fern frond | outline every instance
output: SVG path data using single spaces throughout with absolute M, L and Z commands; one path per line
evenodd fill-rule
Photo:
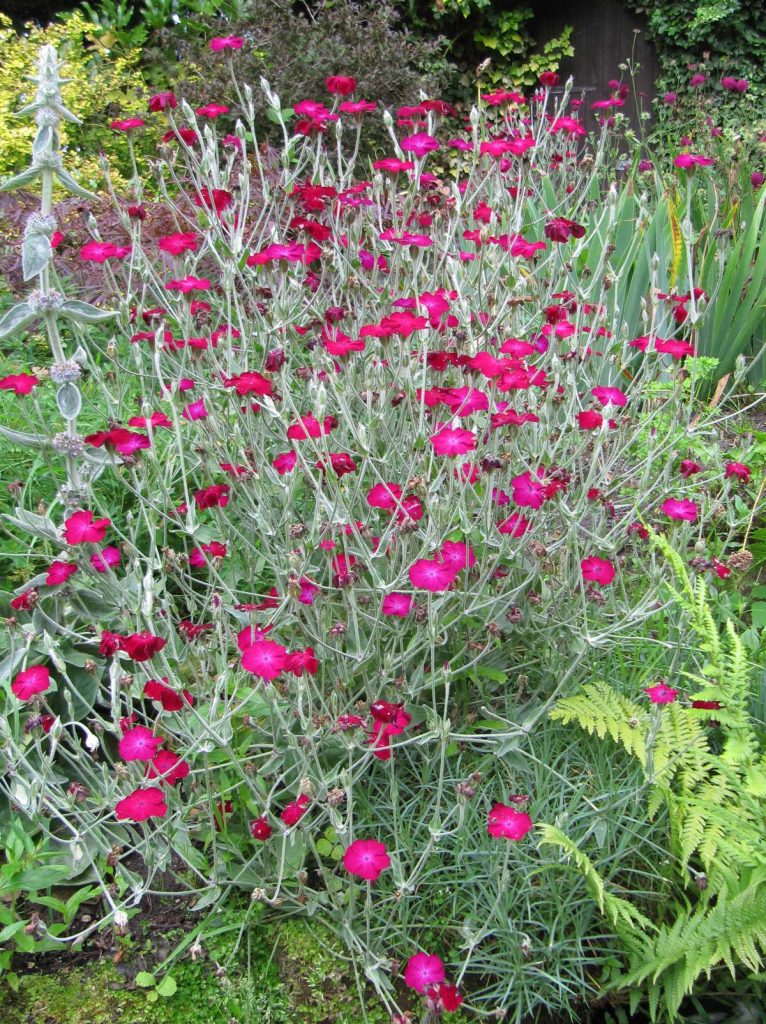
M 621 922 L 633 930 L 637 927 L 643 930 L 652 930 L 656 927 L 636 908 L 628 901 L 609 892 L 606 888 L 606 884 L 588 856 L 582 851 L 572 839 L 559 829 L 549 824 L 540 823 L 536 827 L 541 836 L 538 846 L 549 845 L 557 846 L 582 874 L 585 879 L 590 893 L 602 913 L 609 917 L 614 925 Z
M 550 714 L 551 718 L 567 724 L 574 721 L 582 728 L 602 739 L 608 735 L 638 759 L 644 767 L 646 758 L 646 715 L 644 710 L 630 699 L 619 694 L 605 682 L 599 681 L 585 685 L 579 693 L 571 697 L 560 699 Z

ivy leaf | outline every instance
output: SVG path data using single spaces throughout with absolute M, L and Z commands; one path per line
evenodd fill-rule
M 156 980 L 154 975 L 145 971 L 141 971 L 136 974 L 134 981 L 138 987 L 147 988 L 153 988 L 156 984 Z

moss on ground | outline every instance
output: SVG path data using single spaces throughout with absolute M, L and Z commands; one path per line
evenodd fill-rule
M 4 1024 L 236 1024 L 359 1024 L 364 1020 L 354 976 L 335 937 L 325 929 L 298 919 L 275 925 L 257 924 L 245 930 L 237 944 L 238 928 L 204 943 L 205 959 L 176 961 L 170 972 L 178 987 L 172 998 L 151 1000 L 147 990 L 130 987 L 136 974 L 135 957 L 139 953 L 142 964 L 151 958 L 150 943 L 140 950 L 129 949 L 118 967 L 108 958 L 82 966 L 59 966 L 47 973 L 23 974 L 18 993 L 0 987 L 0 1021 Z M 372 996 L 365 1006 L 368 1024 L 387 1024 L 389 1016 Z

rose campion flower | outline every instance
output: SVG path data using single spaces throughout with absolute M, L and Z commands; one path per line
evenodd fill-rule
M 596 583 L 602 586 L 608 585 L 613 581 L 615 574 L 615 569 L 613 564 L 609 560 L 603 559 L 593 556 L 589 556 L 581 561 L 581 569 L 583 577 L 586 581 Z
M 604 421 L 602 415 L 595 410 L 584 410 L 577 414 L 578 425 L 581 430 L 595 430 L 600 428 Z
M 181 413 L 182 417 L 188 421 L 193 421 L 206 419 L 209 415 L 203 399 L 191 403 L 184 408 Z
M 111 524 L 111 520 L 107 518 L 96 520 L 92 511 L 84 510 L 73 513 L 64 522 L 64 539 L 67 544 L 74 545 L 86 543 L 100 543 L 104 538 L 107 529 Z
M 443 963 L 440 957 L 436 955 L 430 955 L 424 952 L 419 952 L 410 958 L 406 965 L 403 977 L 406 985 L 421 994 L 432 986 L 438 985 L 445 981 L 445 971 Z
M 147 771 L 147 778 L 152 779 L 158 779 L 166 784 L 171 786 L 185 778 L 190 774 L 190 766 L 179 755 L 167 750 L 160 750 L 152 759 Z
M 409 579 L 413 586 L 419 589 L 429 590 L 434 593 L 442 592 L 448 589 L 456 579 L 457 571 L 453 565 L 439 560 L 419 559 L 409 568 Z
M 749 483 L 752 471 L 750 467 L 740 462 L 730 462 L 725 465 L 724 479 L 728 479 L 732 477 L 741 480 L 746 484 Z
M 166 643 L 165 639 L 145 631 L 118 638 L 119 649 L 127 654 L 133 661 L 140 662 L 148 661 L 165 647 Z
M 597 386 L 592 389 L 591 393 L 603 406 L 611 404 L 620 407 L 624 407 L 627 403 L 627 397 L 621 389 L 615 387 Z
M 250 822 L 250 831 L 253 838 L 259 841 L 265 841 L 269 839 L 273 831 L 272 827 L 265 816 L 262 816 Z
M 567 218 L 560 217 L 553 219 L 545 224 L 544 229 L 545 236 L 550 240 L 559 243 L 565 243 L 570 237 L 579 238 L 584 237 L 586 230 L 585 226 L 579 224 L 574 221 Z
M 110 122 L 110 126 L 114 131 L 129 132 L 139 128 L 145 126 L 145 121 L 139 117 L 132 117 L 130 118 L 114 120 Z
M 381 760 L 389 760 L 391 756 L 390 738 L 402 734 L 411 723 L 412 716 L 404 710 L 403 704 L 396 704 L 383 700 L 377 700 L 370 705 L 370 710 L 373 720 L 372 731 L 368 741 L 372 747 L 374 756 Z
M 407 136 L 402 139 L 400 145 L 403 152 L 412 153 L 417 157 L 423 157 L 428 153 L 438 150 L 440 146 L 439 142 L 432 136 L 424 132 L 420 132 L 411 136 Z
M 692 501 L 688 499 L 683 499 L 667 498 L 660 508 L 661 512 L 670 518 L 676 520 L 683 520 L 691 522 L 696 521 L 698 514 L 698 506 Z
M 413 595 L 400 592 L 394 592 L 384 596 L 381 610 L 384 615 L 400 617 L 406 617 L 412 609 L 414 599 Z
M 694 460 L 688 459 L 683 459 L 679 466 L 679 472 L 682 477 L 688 478 L 702 471 L 702 466 Z
M 181 279 L 174 279 L 165 284 L 165 289 L 171 291 L 178 291 L 183 294 L 187 294 L 194 291 L 205 291 L 211 289 L 211 281 L 207 278 L 197 278 L 191 275 Z
M 437 1008 L 449 1013 L 456 1012 L 464 1000 L 463 996 L 455 985 L 441 984 L 429 990 L 427 994 L 437 1002 Z
M 280 815 L 281 820 L 287 825 L 290 826 L 297 824 L 306 812 L 310 803 L 309 795 L 301 794 L 296 801 L 289 803 L 283 810 Z
M 50 685 L 50 672 L 46 666 L 41 665 L 31 667 L 17 673 L 11 685 L 11 690 L 16 697 L 23 702 L 29 700 L 35 695 L 47 691 Z
M 226 37 L 217 37 L 210 40 L 209 47 L 212 52 L 224 52 L 242 49 L 244 41 L 242 37 L 234 36 L 228 36 Z
M 111 243 L 105 243 L 94 241 L 90 241 L 80 248 L 80 258 L 85 261 L 103 264 L 106 260 L 111 258 L 122 259 L 131 253 L 132 249 L 131 245 L 125 246 L 118 246 Z
M 199 240 L 198 236 L 192 232 L 178 232 L 168 236 L 161 237 L 157 243 L 160 250 L 166 252 L 171 255 L 179 255 L 185 252 L 193 252 L 197 251 Z
M 23 373 L 3 377 L 0 381 L 0 390 L 12 391 L 18 395 L 28 395 L 40 382 L 39 378 L 33 374 Z
M 45 581 L 45 586 L 54 586 L 59 585 L 65 582 L 78 571 L 78 567 L 71 563 L 57 560 L 52 563 L 48 569 Z
M 115 810 L 117 820 L 144 821 L 151 817 L 164 817 L 167 813 L 167 807 L 163 791 L 157 787 L 136 790 L 127 797 L 117 803 Z
M 243 653 L 241 663 L 245 670 L 265 680 L 272 680 L 278 677 L 286 668 L 288 653 L 286 648 L 276 642 L 268 640 L 259 640 L 250 645 Z
M 533 826 L 532 818 L 524 812 L 520 812 L 511 806 L 496 802 L 489 813 L 487 830 L 489 835 L 494 838 L 503 838 L 513 841 L 518 841 L 524 838 Z
M 473 552 L 467 543 L 462 541 L 444 541 L 438 552 L 438 559 L 451 567 L 456 574 L 466 568 L 473 567 L 476 563 L 476 558 Z
M 174 93 L 170 91 L 166 91 L 151 96 L 148 103 L 148 109 L 152 112 L 159 112 L 168 109 L 175 109 L 179 103 Z
M 328 92 L 332 95 L 346 96 L 350 95 L 355 91 L 357 82 L 355 77 L 350 76 L 330 76 L 325 79 L 325 85 Z
M 121 552 L 117 547 L 111 546 L 107 546 L 99 552 L 92 555 L 90 559 L 90 563 L 95 570 L 101 573 L 107 572 L 110 568 L 114 568 L 120 564 L 121 560 Z
M 644 688 L 644 692 L 649 696 L 650 700 L 653 704 L 667 704 L 676 702 L 678 694 L 678 690 L 668 686 L 663 681 L 651 687 Z
M 146 682 L 144 686 L 143 695 L 148 699 L 161 703 L 163 710 L 169 712 L 179 711 L 194 705 L 194 699 L 191 693 L 184 689 L 179 693 L 168 685 L 168 677 L 163 677 L 161 682 L 153 679 Z
M 543 71 L 539 77 L 539 83 L 545 88 L 553 88 L 559 85 L 559 76 L 556 72 L 550 71 Z
M 371 882 L 376 882 L 381 873 L 390 866 L 391 861 L 384 843 L 374 840 L 359 839 L 351 843 L 343 855 L 343 865 L 349 873 Z
M 430 442 L 436 454 L 452 457 L 465 454 L 476 449 L 476 437 L 473 431 L 440 425 L 439 429 L 430 437 Z
M 155 736 L 151 730 L 143 726 L 138 726 L 125 732 L 119 744 L 118 749 L 119 756 L 126 761 L 151 761 L 164 742 L 164 737 Z
M 545 501 L 545 488 L 539 481 L 533 478 L 531 473 L 527 472 L 512 479 L 512 501 L 520 507 L 528 507 L 539 509 Z

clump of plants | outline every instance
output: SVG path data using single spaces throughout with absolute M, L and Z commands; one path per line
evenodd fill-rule
M 61 67 L 52 48 L 42 50 L 30 112 L 37 122 L 32 165 L 2 187 L 40 187 L 41 207 L 27 222 L 21 261 L 32 290 L 0 319 L 0 338 L 42 326 L 51 346 L 50 366 L 6 375 L 0 386 L 30 419 L 11 439 L 36 447 L 62 484 L 44 508 L 31 495 L 5 522 L 27 544 L 35 573 L 11 599 L 0 737 L 6 809 L 39 831 L 51 857 L 102 890 L 101 926 L 123 928 L 172 867 L 198 912 L 215 907 L 238 889 L 275 912 L 302 913 L 326 922 L 341 940 L 359 984 L 371 982 L 390 1016 L 494 1013 L 516 1022 L 543 1012 L 573 1012 L 618 978 L 631 953 L 624 934 L 644 925 L 668 896 L 661 858 L 679 856 L 662 816 L 631 812 L 647 766 L 570 750 L 570 727 L 547 718 L 552 707 L 617 659 L 640 661 L 668 606 L 668 561 L 718 581 L 749 568 L 737 542 L 747 515 L 751 472 L 745 451 L 712 451 L 704 464 L 693 457 L 694 443 L 716 427 L 718 414 L 694 403 L 706 375 L 696 353 L 714 294 L 698 285 L 697 235 L 690 200 L 679 234 L 661 188 L 614 181 L 609 117 L 591 145 L 566 95 L 554 101 L 549 77 L 532 98 L 504 88 L 485 94 L 462 129 L 445 102 L 429 94 L 383 119 L 389 151 L 375 161 L 360 158 L 362 134 L 379 107 L 351 74 L 334 73 L 284 116 L 283 102 L 266 80 L 259 85 L 283 141 L 276 153 L 260 145 L 256 91 L 237 71 L 248 39 L 226 34 L 208 44 L 229 75 L 240 116 L 232 125 L 220 91 L 193 108 L 169 89 L 151 96 L 148 115 L 166 139 L 154 186 L 170 222 L 165 235 L 148 234 L 144 182 L 135 172 L 128 197 L 110 183 L 119 222 L 92 222 L 79 259 L 103 269 L 105 300 L 99 306 L 70 295 L 57 270 L 52 185 L 81 189 L 60 161 Z M 692 696 L 662 644 L 656 679 L 629 695 L 644 711 L 662 686 Z M 597 840 L 575 875 L 563 874 L 560 841 L 580 823 Z M 674 171 L 691 192 L 708 160 L 688 151 Z M 38 398 L 55 389 L 59 421 L 39 415 Z M 450 176 L 429 169 L 445 151 L 454 154 Z M 711 262 L 709 288 L 719 288 L 726 265 Z M 756 959 L 733 946 L 739 964 L 752 970 Z

